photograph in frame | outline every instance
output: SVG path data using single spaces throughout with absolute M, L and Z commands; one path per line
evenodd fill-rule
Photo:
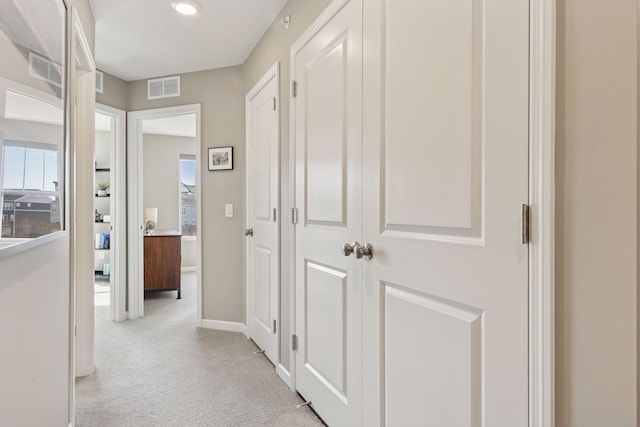
M 228 146 L 226 147 L 214 147 L 208 149 L 208 171 L 229 170 L 233 170 L 233 147 Z

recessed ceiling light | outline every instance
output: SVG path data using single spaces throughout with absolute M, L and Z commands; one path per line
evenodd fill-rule
M 199 4 L 193 1 L 189 0 L 178 0 L 171 3 L 172 7 L 178 12 L 185 15 L 193 15 L 197 13 L 200 9 Z

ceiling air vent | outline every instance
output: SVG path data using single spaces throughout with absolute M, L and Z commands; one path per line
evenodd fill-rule
M 29 52 L 29 74 L 33 77 L 46 81 L 53 85 L 62 88 L 62 75 L 61 68 L 58 64 L 32 52 Z
M 104 88 L 104 73 L 100 71 L 96 70 L 96 82 L 95 84 L 96 88 L 96 92 L 101 93 L 102 95 Z
M 147 80 L 148 94 L 148 100 L 163 98 L 174 97 L 180 96 L 180 75 L 156 79 Z

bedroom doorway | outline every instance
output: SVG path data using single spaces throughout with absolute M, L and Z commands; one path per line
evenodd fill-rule
M 200 186 L 200 104 L 190 105 L 132 112 L 128 113 L 128 192 L 129 212 L 128 271 L 130 284 L 128 292 L 129 304 L 129 319 L 135 319 L 144 315 L 145 292 L 175 290 L 177 299 L 181 297 L 180 276 L 182 272 L 196 272 L 196 302 L 197 320 L 201 319 L 201 232 L 200 228 L 201 206 L 198 190 Z M 145 252 L 154 255 L 149 257 L 145 268 Z

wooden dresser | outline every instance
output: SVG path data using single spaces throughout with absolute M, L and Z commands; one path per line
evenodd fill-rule
M 144 236 L 144 290 L 155 291 L 177 290 L 177 298 L 181 299 L 181 233 L 171 230 L 156 230 L 149 234 Z

